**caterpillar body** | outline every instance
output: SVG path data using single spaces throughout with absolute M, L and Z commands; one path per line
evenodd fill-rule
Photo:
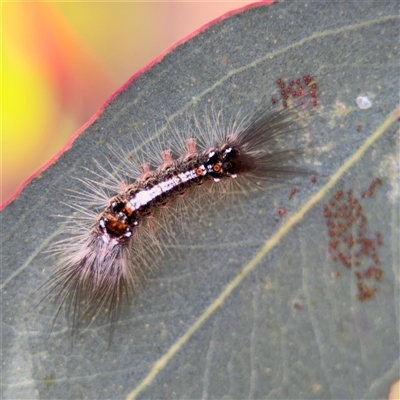
M 123 299 L 134 293 L 144 272 L 154 265 L 155 254 L 163 249 L 158 240 L 160 233 L 170 232 L 171 214 L 181 219 L 179 204 L 202 200 L 193 193 L 203 192 L 205 187 L 225 191 L 231 183 L 240 184 L 246 182 L 251 185 L 261 187 L 265 181 L 282 179 L 286 177 L 301 174 L 305 171 L 292 165 L 293 161 L 303 151 L 275 145 L 285 143 L 286 135 L 299 130 L 299 106 L 273 111 L 267 107 L 260 108 L 248 118 L 233 121 L 227 126 L 222 126 L 220 114 L 206 121 L 206 129 L 197 132 L 197 138 L 192 136 L 183 141 L 180 133 L 180 146 L 185 148 L 184 154 L 174 156 L 173 148 L 159 149 L 159 159 L 150 150 L 146 154 L 154 163 L 130 161 L 130 178 L 123 183 L 105 168 L 100 167 L 104 176 L 102 182 L 91 180 L 82 181 L 91 193 L 75 195 L 79 200 L 86 199 L 103 205 L 95 210 L 82 206 L 81 201 L 73 206 L 80 212 L 78 216 L 73 216 L 65 231 L 68 236 L 54 244 L 51 251 L 58 256 L 57 269 L 45 285 L 47 291 L 46 298 L 53 294 L 58 306 L 57 316 L 65 302 L 68 312 L 73 314 L 73 329 L 77 328 L 82 315 L 93 319 L 102 309 L 107 311 L 113 329 L 119 315 Z M 109 197 L 112 186 L 117 194 Z M 206 196 L 212 196 L 211 190 Z M 126 154 L 125 159 L 132 159 Z

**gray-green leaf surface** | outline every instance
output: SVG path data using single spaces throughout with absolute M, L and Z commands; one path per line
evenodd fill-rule
M 287 2 L 251 9 L 219 22 L 175 49 L 149 70 L 138 77 L 106 107 L 102 115 L 75 141 L 73 147 L 31 184 L 2 213 L 2 398 L 86 398 L 91 399 L 136 397 L 157 399 L 184 398 L 380 398 L 387 395 L 391 383 L 399 378 L 399 272 L 398 153 L 399 137 L 394 124 L 384 128 L 380 137 L 369 145 L 364 155 L 345 164 L 382 125 L 399 104 L 399 10 L 397 1 L 327 2 Z M 43 252 L 62 230 L 63 222 L 54 215 L 72 213 L 66 205 L 66 189 L 81 190 L 83 185 L 72 177 L 85 177 L 99 163 L 106 167 L 110 152 L 105 144 L 115 141 L 123 147 L 140 146 L 148 133 L 154 138 L 165 135 L 167 120 L 179 128 L 184 126 L 188 109 L 200 115 L 211 103 L 223 102 L 224 115 L 249 112 L 259 103 L 259 99 L 276 89 L 276 79 L 309 75 L 315 76 L 320 89 L 319 107 L 311 112 L 305 137 L 311 149 L 307 160 L 319 174 L 315 185 L 306 177 L 287 184 L 272 184 L 270 190 L 241 197 L 226 209 L 217 202 L 218 210 L 194 216 L 188 223 L 191 234 L 180 233 L 131 305 L 124 309 L 109 349 L 107 324 L 96 321 L 71 344 L 70 323 L 62 311 L 49 339 L 48 335 L 55 310 L 51 303 L 33 310 L 32 294 L 48 277 L 53 267 Z M 363 202 L 370 232 L 382 232 L 384 244 L 380 250 L 382 277 L 376 297 L 366 302 L 357 301 L 357 283 L 354 273 L 330 258 L 323 206 L 338 189 L 352 189 L 359 197 L 375 177 L 383 180 L 374 197 Z M 262 254 L 224 299 L 221 305 L 205 312 L 243 272 L 268 240 L 289 223 L 287 232 L 267 254 Z M 356 104 L 356 96 L 369 96 L 373 107 L 361 111 Z M 342 175 L 330 192 L 323 187 L 345 165 Z M 317 194 L 322 201 L 312 203 L 304 216 L 298 211 Z M 275 208 L 286 207 L 287 217 L 279 218 Z M 300 190 L 290 201 L 287 197 L 294 186 Z M 297 225 L 290 225 L 289 215 L 299 216 Z

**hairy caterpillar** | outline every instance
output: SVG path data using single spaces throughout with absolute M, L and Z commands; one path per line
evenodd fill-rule
M 102 181 L 86 180 L 82 181 L 89 192 L 74 194 L 79 203 L 71 205 L 80 213 L 71 218 L 65 232 L 68 236 L 54 244 L 51 251 L 59 257 L 57 269 L 44 286 L 47 290 L 46 298 L 52 295 L 58 304 L 57 316 L 63 304 L 67 304 L 67 312 L 73 314 L 73 329 L 78 327 L 80 316 L 94 317 L 103 309 L 110 317 L 112 330 L 117 320 L 123 299 L 134 293 L 144 272 L 153 266 L 156 254 L 163 251 L 158 239 L 163 234 L 170 235 L 171 216 L 181 218 L 182 203 L 201 203 L 199 195 L 213 196 L 213 189 L 225 193 L 230 185 L 246 183 L 261 188 L 266 181 L 277 180 L 306 172 L 292 165 L 302 150 L 284 149 L 286 135 L 299 131 L 299 116 L 301 109 L 309 105 L 307 95 L 296 106 L 274 111 L 267 107 L 261 107 L 249 117 L 241 120 L 235 117 L 225 127 L 220 113 L 213 113 L 212 117 L 207 119 L 204 130 L 197 127 L 194 135 L 193 128 L 184 133 L 172 132 L 169 138 L 171 148 L 153 148 L 145 153 L 145 160 L 141 163 L 127 153 L 123 158 L 129 161 L 123 172 L 129 177 L 125 180 L 114 176 L 121 172 L 115 167 L 111 173 L 101 166 Z M 83 200 L 98 206 L 90 208 L 82 205 Z M 117 149 L 120 157 L 123 149 Z

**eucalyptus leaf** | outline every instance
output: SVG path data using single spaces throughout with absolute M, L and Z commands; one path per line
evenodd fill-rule
M 287 2 L 253 7 L 226 18 L 186 41 L 127 85 L 106 107 L 101 115 L 76 139 L 71 149 L 23 190 L 22 194 L 2 212 L 2 399 L 65 398 L 195 398 L 384 398 L 399 375 L 399 269 L 398 134 L 394 125 L 383 125 L 399 104 L 399 3 L 395 1 L 319 1 L 315 2 Z M 141 292 L 123 310 L 109 348 L 107 320 L 95 321 L 71 343 L 71 324 L 62 310 L 49 338 L 55 307 L 47 302 L 34 309 L 32 293 L 46 281 L 54 266 L 44 252 L 62 231 L 64 222 L 57 215 L 72 215 L 67 204 L 67 189 L 83 191 L 81 181 L 72 178 L 92 177 L 99 164 L 106 168 L 110 159 L 122 168 L 127 160 L 117 160 L 106 145 L 112 143 L 133 151 L 142 147 L 145 141 L 162 140 L 171 125 L 183 130 L 189 112 L 202 116 L 212 104 L 220 104 L 228 118 L 239 111 L 245 115 L 277 90 L 276 79 L 288 79 L 309 74 L 316 78 L 320 93 L 317 109 L 310 110 L 305 139 L 310 149 L 305 162 L 318 173 L 316 184 L 307 176 L 288 183 L 271 184 L 270 190 L 239 195 L 233 204 L 228 201 L 186 222 L 189 233 L 177 232 L 176 245 L 170 245 L 162 260 L 148 277 Z M 383 274 L 374 298 L 361 303 L 357 298 L 357 280 L 352 271 L 328 257 L 329 238 L 323 206 L 340 190 L 352 190 L 359 198 L 375 177 L 384 182 L 363 204 L 370 232 L 382 232 L 383 245 L 379 252 Z M 263 252 L 264 244 L 285 226 L 290 227 L 269 252 Z M 376 132 L 382 132 L 381 138 L 367 144 L 365 154 L 346 163 Z M 356 103 L 357 96 L 368 96 L 373 106 L 361 110 Z M 318 201 L 312 202 L 304 215 L 299 211 L 319 193 Z M 277 206 L 287 209 L 284 217 L 277 216 Z M 298 215 L 298 223 L 290 225 L 290 216 Z M 298 193 L 289 200 L 291 189 L 298 188 Z M 214 303 L 223 293 L 227 294 L 220 303 Z M 331 190 L 324 184 L 335 183 Z M 232 282 L 238 282 L 226 292 Z

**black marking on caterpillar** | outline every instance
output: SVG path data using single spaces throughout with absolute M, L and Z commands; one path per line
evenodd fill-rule
M 134 293 L 144 272 L 152 267 L 156 253 L 162 252 L 162 247 L 157 238 L 157 231 L 170 233 L 170 209 L 206 187 L 225 188 L 233 182 L 244 182 L 258 187 L 268 180 L 279 180 L 308 172 L 291 165 L 302 150 L 275 150 L 274 142 L 285 142 L 285 136 L 299 130 L 299 111 L 307 106 L 307 98 L 296 106 L 277 111 L 262 107 L 249 118 L 221 127 L 219 115 L 207 120 L 208 132 L 199 135 L 200 149 L 195 137 L 186 138 L 185 145 L 186 149 L 183 155 L 174 158 L 171 149 L 160 150 L 161 161 L 152 169 L 149 161 L 140 164 L 131 160 L 130 170 L 131 182 L 121 184 L 121 180 L 114 177 L 118 171 L 114 167 L 112 173 L 100 165 L 100 182 L 93 180 L 82 180 L 89 193 L 76 193 L 75 197 L 79 202 L 73 205 L 81 215 L 71 217 L 71 222 L 65 230 L 68 237 L 55 243 L 50 250 L 59 257 L 56 271 L 43 286 L 47 292 L 43 300 L 52 296 L 58 304 L 56 319 L 64 303 L 67 305 L 67 315 L 72 313 L 73 333 L 77 330 L 81 317 L 92 319 L 103 309 L 107 312 L 111 322 L 110 340 L 121 309 L 123 299 Z M 82 201 L 101 204 L 102 208 L 95 211 L 82 205 Z M 107 193 L 112 188 L 118 193 L 110 198 Z M 153 152 L 149 152 L 148 159 L 157 159 Z M 175 143 L 176 147 L 182 147 L 182 138 L 180 143 Z

